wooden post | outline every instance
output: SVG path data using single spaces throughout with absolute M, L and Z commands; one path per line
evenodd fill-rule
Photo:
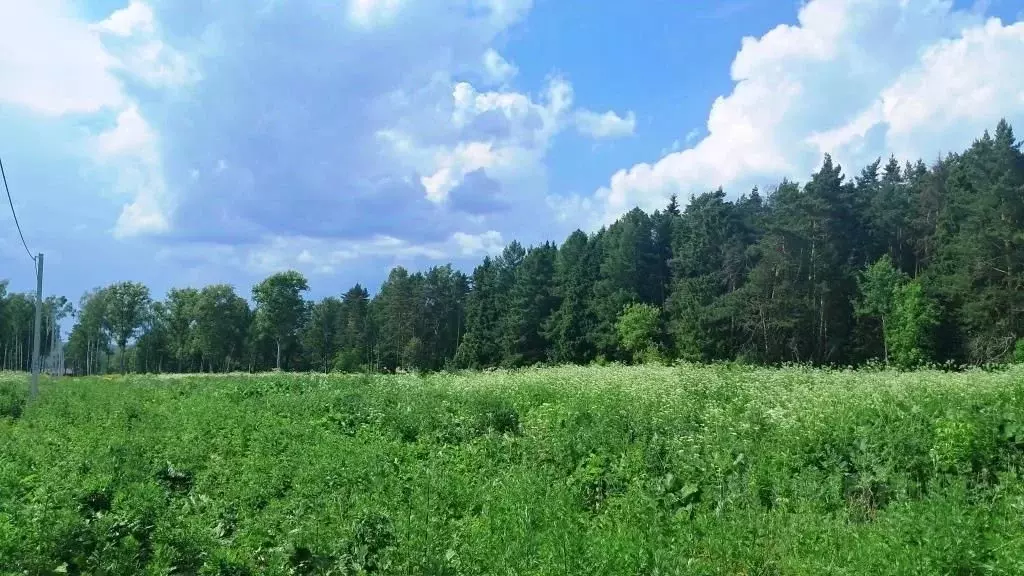
M 30 398 L 34 399 L 38 396 L 39 380 L 39 375 L 41 367 L 40 356 L 41 325 L 42 313 L 43 264 L 44 260 L 43 254 L 39 253 L 36 260 L 37 268 L 37 280 L 36 301 L 33 345 Z

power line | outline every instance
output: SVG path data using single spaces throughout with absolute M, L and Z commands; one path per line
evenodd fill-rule
M 0 157 L 0 175 L 2 178 L 4 186 L 15 223 L 22 243 L 29 257 L 36 262 L 36 258 L 28 247 L 23 235 L 13 203 L 2 164 L 2 157 Z

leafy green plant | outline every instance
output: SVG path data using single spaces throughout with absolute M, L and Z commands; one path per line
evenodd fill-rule
M 269 375 L 66 380 L 45 383 L 39 403 L 16 418 L 0 418 L 0 574 L 444 574 L 492 574 L 518 570 L 562 574 L 814 574 L 1017 573 L 1024 554 L 1024 526 L 1019 521 L 1024 492 L 1024 396 L 1019 393 L 1024 367 L 960 372 L 786 368 L 773 370 L 725 365 L 568 367 L 422 376 Z M 0 374 L 0 388 L 22 394 L 23 377 Z
M 16 419 L 22 416 L 26 402 L 27 395 L 23 388 L 13 382 L 0 380 L 0 418 L 11 418 Z
M 937 311 L 934 304 L 924 293 L 920 282 L 913 281 L 899 287 L 896 291 L 896 300 L 891 315 L 891 320 L 886 328 L 886 339 L 892 363 L 901 368 L 913 368 L 931 361 L 932 331 L 938 324 Z
M 642 361 L 650 358 L 652 353 L 656 355 L 657 344 L 660 327 L 660 312 L 657 307 L 647 304 L 634 303 L 626 306 L 619 316 L 616 325 L 617 335 L 624 349 L 637 361 Z

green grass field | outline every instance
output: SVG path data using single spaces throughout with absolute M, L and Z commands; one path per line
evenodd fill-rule
M 717 368 L 553 368 L 551 369 L 466 375 L 360 377 L 291 375 L 66 379 L 45 384 L 40 402 L 22 408 L 24 376 L 0 375 L 0 574 L 686 574 L 811 575 L 834 574 L 1024 574 L 1024 369 L 954 374 Z

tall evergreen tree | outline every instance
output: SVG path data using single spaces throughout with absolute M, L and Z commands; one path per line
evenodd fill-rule
M 552 356 L 550 342 L 544 329 L 545 324 L 555 307 L 554 280 L 557 249 L 553 244 L 546 243 L 541 246 L 530 248 L 520 264 L 516 267 L 513 282 L 508 296 L 503 333 L 503 363 L 507 366 L 523 366 L 545 361 Z
M 419 350 L 421 343 L 418 336 L 421 332 L 423 276 L 419 274 L 410 274 L 404 267 L 396 267 L 391 271 L 387 280 L 382 286 L 379 295 L 374 299 L 371 314 L 376 331 L 377 360 L 382 369 L 393 370 L 398 368 L 413 369 L 419 368 Z M 417 354 L 409 354 L 415 348 Z
M 311 306 L 308 321 L 304 328 L 302 341 L 307 360 L 311 368 L 318 371 L 328 372 L 332 369 L 335 357 L 340 350 L 342 329 L 342 317 L 341 313 L 342 301 L 333 297 L 326 297 Z
M 471 279 L 471 292 L 467 298 L 466 311 L 466 333 L 459 346 L 455 364 L 462 368 L 478 368 L 500 365 L 502 357 L 500 343 L 503 313 L 500 303 L 503 295 L 500 276 L 501 270 L 499 264 L 489 256 L 484 258 L 483 263 L 474 269 Z
M 369 352 L 369 294 L 367 290 L 357 283 L 343 295 L 339 310 L 339 349 L 334 360 L 334 368 L 346 372 L 351 372 L 369 368 L 372 364 Z
M 82 299 L 66 349 L 70 366 L 80 373 L 94 373 L 118 362 L 126 370 L 174 370 L 231 369 L 243 355 L 248 368 L 343 370 L 477 368 L 526 365 L 544 361 L 587 363 L 599 358 L 633 361 L 637 351 L 635 333 L 654 334 L 666 355 L 701 361 L 737 359 L 764 363 L 797 362 L 842 366 L 880 356 L 906 367 L 929 361 L 979 364 L 1011 361 L 1024 340 L 1024 157 L 1010 125 L 1003 120 L 963 152 L 944 156 L 929 166 L 920 160 L 877 159 L 848 180 L 828 155 L 804 185 L 785 180 L 764 198 L 757 189 L 734 200 L 721 189 L 692 197 L 684 210 L 674 194 L 665 208 L 649 215 L 637 208 L 590 236 L 577 229 L 559 248 L 547 243 L 527 249 L 513 240 L 497 258 L 486 257 L 469 278 L 447 264 L 416 274 L 397 267 L 373 298 L 362 285 L 316 303 L 305 302 L 306 280 L 296 272 L 274 275 L 255 287 L 256 322 L 248 322 L 246 302 L 222 286 L 176 289 L 150 308 L 146 287 L 126 282 L 89 293 Z M 0 342 L 5 370 L 29 368 L 34 312 L 33 295 L 11 293 L 0 280 Z M 60 330 L 55 318 L 70 310 L 67 301 L 55 296 L 46 300 L 44 351 Z M 633 329 L 657 324 L 658 330 Z
M 464 274 L 453 269 L 451 265 L 432 267 L 424 277 L 423 296 L 423 320 L 419 336 L 422 344 L 420 368 L 434 370 L 443 368 L 453 362 L 466 324 L 465 313 L 466 297 L 469 290 L 469 280 Z
M 592 328 L 595 322 L 590 304 L 593 297 L 593 288 L 597 275 L 597 260 L 594 243 L 581 230 L 575 230 L 556 253 L 553 278 L 554 309 L 545 323 L 545 333 L 552 346 L 553 361 L 561 363 L 590 363 L 596 354 L 592 336 Z
M 594 344 L 598 352 L 608 358 L 615 358 L 622 356 L 615 327 L 619 316 L 626 305 L 634 302 L 652 303 L 657 301 L 660 289 L 651 283 L 650 279 L 656 276 L 658 258 L 654 244 L 653 224 L 650 217 L 637 207 L 597 235 L 596 241 L 600 256 L 598 278 L 595 284 L 590 306 L 595 322 L 592 331 Z

